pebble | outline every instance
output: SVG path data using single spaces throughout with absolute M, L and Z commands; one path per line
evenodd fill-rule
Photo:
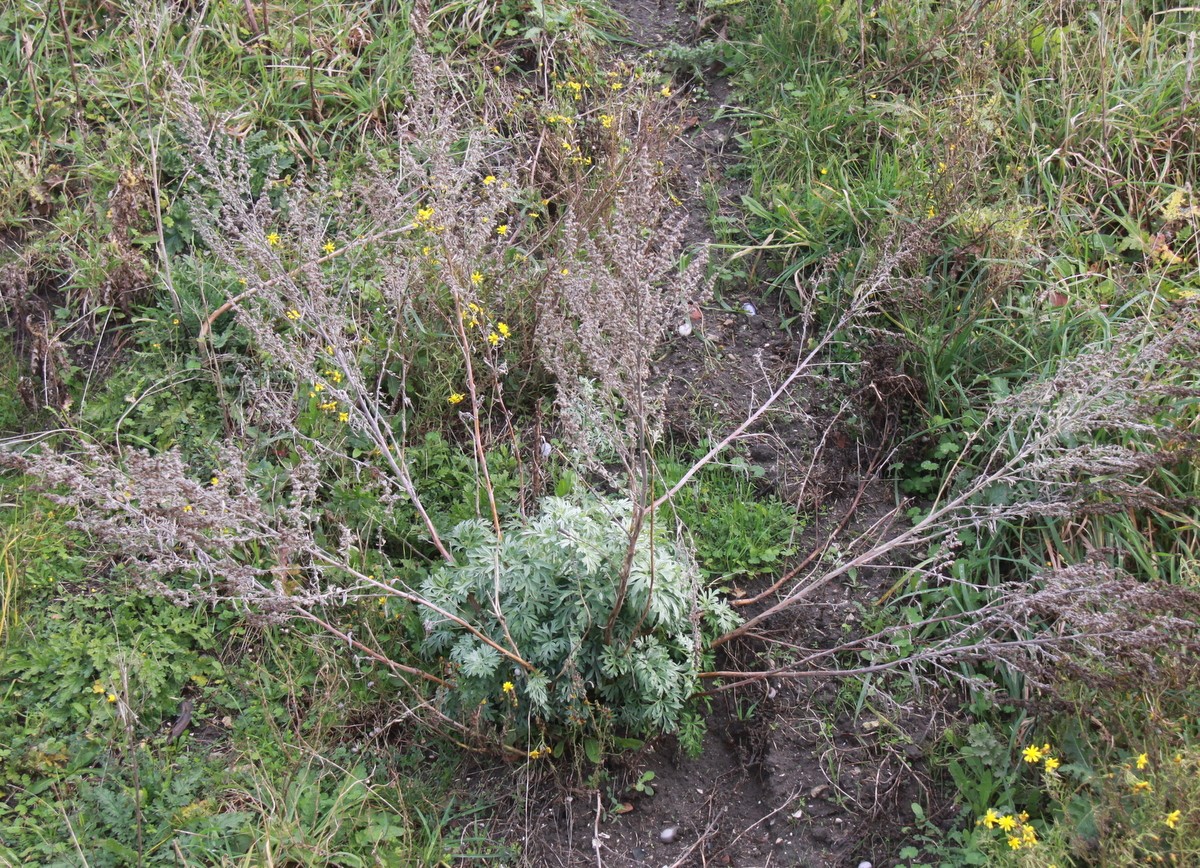
M 857 868 L 873 868 L 872 862 L 864 860 L 858 864 Z
M 672 826 L 663 829 L 659 835 L 660 840 L 665 843 L 670 843 L 674 841 L 678 832 L 678 827 Z
M 693 327 L 690 320 L 686 320 L 679 325 L 677 330 L 680 335 L 684 337 L 690 336 L 693 332 Z
M 791 814 L 791 818 L 798 820 L 802 818 L 804 814 L 803 809 L 800 809 Z
M 756 306 L 749 302 L 747 302 L 742 305 L 743 310 L 748 316 L 752 317 L 756 316 L 757 312 Z

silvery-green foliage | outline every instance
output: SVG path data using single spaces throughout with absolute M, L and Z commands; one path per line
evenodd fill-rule
M 425 654 L 446 659 L 456 668 L 455 688 L 444 697 L 450 709 L 466 715 L 479 710 L 495 722 L 511 715 L 518 727 L 576 732 L 602 721 L 639 734 L 674 730 L 690 696 L 696 691 L 706 638 L 739 621 L 726 603 L 701 589 L 695 565 L 671 543 L 663 528 L 643 531 L 633 559 L 627 597 L 607 637 L 606 631 L 615 601 L 618 577 L 627 550 L 632 504 L 627 500 L 585 497 L 544 499 L 539 516 L 508 528 L 499 542 L 487 522 L 464 521 L 448 535 L 458 563 L 438 567 L 425 582 L 420 593 L 432 603 L 476 626 L 498 644 L 508 646 L 505 627 L 521 656 L 535 668 L 527 673 L 451 620 L 428 620 Z M 504 682 L 514 683 L 519 714 L 504 691 Z

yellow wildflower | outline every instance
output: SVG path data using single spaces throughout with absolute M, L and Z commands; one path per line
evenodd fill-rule
M 447 400 L 450 404 L 455 405 L 460 404 L 465 398 L 465 394 L 455 392 L 450 394 Z
M 1152 785 L 1146 781 L 1134 781 L 1130 790 L 1135 794 L 1139 794 L 1152 791 Z
M 1140 753 L 1136 760 L 1136 768 L 1139 770 L 1143 770 L 1149 765 L 1149 761 L 1147 753 Z
M 1001 817 L 992 809 L 988 809 L 981 821 L 983 825 L 990 829 L 994 828 Z
M 190 504 L 185 504 L 182 508 L 183 513 L 191 513 L 193 510 L 193 506 Z
M 660 95 L 665 98 L 668 98 L 673 94 L 669 86 L 663 86 L 660 90 Z
M 570 273 L 570 269 L 566 268 L 562 268 L 559 273 L 564 276 L 569 276 L 571 272 Z
M 496 177 L 493 175 L 487 175 L 482 182 L 484 186 L 490 186 L 496 182 Z
M 101 682 L 98 680 L 93 683 L 92 688 L 92 692 L 97 694 L 101 694 L 105 693 L 105 689 Z
M 1018 838 L 1010 836 L 1007 840 L 1008 845 L 1013 851 L 1021 849 L 1022 844 L 1021 840 Z
M 502 224 L 496 227 L 497 234 L 503 236 L 507 235 L 509 228 L 508 224 Z
M 515 685 L 511 681 L 505 681 L 502 686 L 503 693 L 510 694 L 515 691 Z
M 1036 845 L 1038 841 L 1036 834 L 1036 830 L 1030 825 L 1026 824 L 1021 827 L 1022 842 L 1030 846 Z
M 418 223 L 425 223 L 431 220 L 434 215 L 434 207 L 425 207 L 418 209 L 416 219 Z
M 327 241 L 323 246 L 323 251 L 327 254 L 331 254 L 335 252 L 336 248 L 335 243 L 331 241 Z
M 490 332 L 487 338 L 488 342 L 493 346 L 497 346 L 501 340 L 500 336 L 495 332 Z
M 1182 816 L 1181 811 L 1179 810 L 1174 810 L 1166 816 L 1163 822 L 1171 829 L 1175 829 Z
M 299 311 L 295 309 L 289 309 L 286 314 L 287 318 L 294 321 L 300 319 L 301 315 Z
M 1013 831 L 1017 827 L 1017 822 L 1015 818 L 1008 815 L 1000 817 L 997 821 L 997 825 L 1003 830 L 1007 832 Z
M 344 423 L 348 422 L 349 416 L 348 412 L 344 411 L 339 413 L 339 421 Z
M 1033 764 L 1040 762 L 1044 755 L 1042 749 L 1035 745 L 1030 745 L 1023 750 L 1023 757 L 1025 762 Z
M 1061 764 L 1059 759 L 1052 757 L 1047 757 L 1044 764 L 1045 770 L 1048 772 L 1054 772 Z
M 503 322 L 499 322 L 497 325 L 497 330 L 503 338 L 508 338 L 510 335 L 510 328 L 507 324 Z
M 484 281 L 484 277 L 479 271 L 474 271 L 471 276 L 471 282 L 475 285 L 481 285 Z
M 210 482 L 213 487 L 219 486 L 221 481 L 218 476 L 215 475 L 211 478 Z
M 602 127 L 606 129 L 611 128 L 615 118 L 609 115 L 603 114 L 599 116 L 599 119 Z
M 279 234 L 275 232 L 272 232 L 267 235 L 267 241 L 269 245 L 273 247 L 279 245 L 281 241 L 281 238 Z

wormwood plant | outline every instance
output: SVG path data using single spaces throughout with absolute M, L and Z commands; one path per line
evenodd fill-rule
M 36 475 L 56 500 L 74 507 L 98 549 L 119 558 L 125 575 L 182 605 L 237 605 L 274 619 L 308 619 L 410 685 L 414 715 L 469 742 L 495 736 L 481 699 L 503 699 L 492 718 L 525 701 L 525 728 L 621 727 L 641 732 L 674 728 L 702 664 L 703 632 L 733 627 L 730 612 L 697 590 L 695 568 L 653 522 L 650 450 L 658 436 L 649 362 L 658 340 L 700 284 L 701 256 L 681 270 L 682 225 L 672 216 L 652 144 L 624 126 L 625 107 L 595 125 L 605 144 L 578 165 L 596 166 L 586 194 L 551 206 L 522 190 L 523 166 L 489 122 L 491 108 L 465 105 L 446 89 L 429 57 L 414 49 L 412 75 L 423 85 L 391 137 L 354 182 L 337 186 L 319 167 L 297 166 L 280 150 L 215 134 L 179 79 L 173 108 L 195 165 L 188 211 L 208 262 L 205 307 L 180 312 L 184 323 L 196 323 L 203 366 L 225 414 L 225 440 L 198 457 L 174 450 L 151 453 L 91 441 L 69 453 L 49 443 L 3 459 Z M 540 454 L 528 448 L 510 389 L 536 357 L 559 378 L 559 407 L 583 406 L 579 384 L 590 379 L 620 464 L 608 480 L 634 492 L 625 502 L 595 497 L 543 503 L 547 513 L 529 516 Z M 430 451 L 410 432 L 434 429 L 465 456 L 461 485 L 478 519 L 448 533 L 443 480 L 419 467 Z M 382 598 L 386 612 L 427 635 L 373 637 L 357 603 Z M 522 480 L 521 519 L 501 474 Z M 423 642 L 428 657 L 418 660 L 409 649 Z
M 471 621 L 493 641 L 489 644 L 451 618 L 428 618 L 425 653 L 445 657 L 458 674 L 450 703 L 460 712 L 476 709 L 492 724 L 515 723 L 517 730 L 605 731 L 610 724 L 639 733 L 674 730 L 703 668 L 708 638 L 732 627 L 739 620 L 725 602 L 700 587 L 698 571 L 685 550 L 670 541 L 662 526 L 645 525 L 636 542 L 624 602 L 618 611 L 618 586 L 629 543 L 627 533 L 634 506 L 630 501 L 589 495 L 543 500 L 538 516 L 497 538 L 484 521 L 463 522 L 447 534 L 458 563 L 440 567 L 422 584 L 421 595 L 446 612 Z M 534 667 L 525 671 L 502 658 L 493 645 L 508 640 Z

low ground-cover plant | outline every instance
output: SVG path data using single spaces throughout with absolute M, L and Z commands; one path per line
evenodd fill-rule
M 805 526 L 795 507 L 756 490 L 756 475 L 763 471 L 738 455 L 729 460 L 711 465 L 698 475 L 693 483 L 679 492 L 671 502 L 675 516 L 689 534 L 696 560 L 707 580 L 717 586 L 742 577 L 752 577 L 773 571 L 796 550 L 798 536 Z M 687 469 L 685 452 L 677 459 L 673 457 L 657 462 L 662 478 L 659 491 L 672 487 Z M 710 444 L 702 442 L 697 449 L 701 451 Z

